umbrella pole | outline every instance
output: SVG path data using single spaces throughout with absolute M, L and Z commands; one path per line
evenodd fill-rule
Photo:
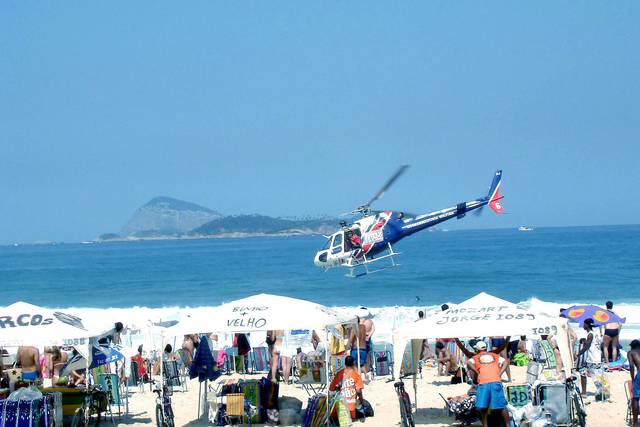
M 325 339 L 326 337 L 325 344 L 325 375 L 327 395 L 327 404 L 326 415 L 327 425 L 329 425 L 329 420 L 330 416 L 329 409 L 329 384 L 330 386 L 329 379 L 329 347 L 330 343 L 329 332 L 328 328 L 325 328 Z

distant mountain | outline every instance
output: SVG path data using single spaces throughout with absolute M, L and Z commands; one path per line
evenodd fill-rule
M 148 237 L 172 236 L 184 234 L 211 221 L 223 217 L 220 213 L 205 207 L 192 203 L 168 197 L 155 197 L 136 211 L 121 231 L 121 236 Z
M 216 219 L 192 230 L 189 234 L 195 236 L 207 236 L 240 234 L 329 234 L 335 231 L 337 224 L 336 219 L 305 219 L 301 220 L 278 218 L 256 214 L 254 215 L 246 215 L 228 216 Z

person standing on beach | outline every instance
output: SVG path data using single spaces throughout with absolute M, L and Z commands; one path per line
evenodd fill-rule
M 17 349 L 16 359 L 22 370 L 22 379 L 26 381 L 35 381 L 39 376 L 41 369 L 39 361 L 40 356 L 38 348 L 31 346 L 22 346 Z
M 483 427 L 488 427 L 488 412 L 490 408 L 493 411 L 501 411 L 506 426 L 511 425 L 509 413 L 506 409 L 507 405 L 502 384 L 501 378 L 506 370 L 507 362 L 504 358 L 493 352 L 487 352 L 487 347 L 485 341 L 478 341 L 475 346 L 477 353 L 467 363 L 468 369 L 475 374 L 478 382 L 476 407 L 480 410 L 482 418 Z
M 603 338 L 603 344 L 604 362 L 607 363 L 616 361 L 618 357 L 619 335 L 620 334 L 621 324 L 616 322 L 611 323 L 607 323 L 605 326 L 605 330 Z M 613 301 L 607 301 L 606 306 L 607 310 L 613 313 Z M 613 347 L 611 348 L 611 360 L 610 357 L 609 346 Z
M 629 363 L 630 373 L 632 380 L 632 385 L 633 393 L 631 402 L 632 408 L 632 414 L 633 418 L 632 423 L 632 427 L 639 427 L 638 421 L 638 417 L 640 397 L 640 340 L 635 339 L 630 344 L 631 349 L 628 353 L 627 356 Z
M 602 353 L 601 349 L 602 341 L 602 336 L 599 331 L 593 329 L 594 320 L 589 318 L 584 321 L 583 329 L 587 332 L 587 337 L 575 357 L 576 361 L 585 353 L 585 362 L 579 369 L 581 376 L 582 395 L 586 397 L 587 391 L 587 376 L 591 377 L 595 382 L 597 376 L 601 374 L 602 358 Z
M 356 327 L 350 330 L 348 343 L 350 347 L 350 355 L 356 363 L 356 365 L 360 365 L 361 372 L 366 376 L 368 371 L 366 361 L 367 363 L 367 332 L 366 327 L 360 317 L 356 316 L 357 322 Z
M 366 344 L 367 356 L 365 364 L 367 372 L 371 372 L 373 363 L 373 348 L 372 337 L 375 332 L 375 324 L 371 318 L 366 318 L 363 322 L 366 332 Z

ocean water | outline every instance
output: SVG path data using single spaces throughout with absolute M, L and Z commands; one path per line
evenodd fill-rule
M 325 241 L 321 236 L 230 238 L 172 241 L 150 241 L 85 244 L 27 245 L 0 247 L 0 307 L 21 300 L 48 307 L 72 307 L 94 316 L 99 308 L 103 316 L 150 319 L 179 317 L 189 307 L 206 307 L 261 292 L 304 298 L 333 307 L 367 306 L 377 315 L 381 333 L 389 334 L 394 322 L 415 318 L 418 309 L 433 310 L 444 302 L 456 303 L 483 291 L 516 303 L 537 306 L 555 314 L 560 307 L 576 303 L 594 303 L 602 305 L 609 299 L 616 303 L 616 311 L 627 317 L 631 327 L 626 334 L 635 334 L 640 321 L 640 226 L 623 226 L 540 228 L 531 233 L 509 229 L 423 232 L 399 242 L 394 249 L 402 253 L 398 258 L 401 266 L 357 279 L 344 277 L 345 270 L 333 269 L 326 272 L 313 266 L 313 256 Z

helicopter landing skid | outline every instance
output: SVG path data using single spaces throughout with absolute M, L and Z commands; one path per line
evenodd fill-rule
M 352 258 L 343 263 L 343 266 L 347 267 L 350 271 L 345 276 L 355 278 L 371 274 L 400 266 L 393 257 L 401 254 L 398 252 L 394 252 L 390 243 L 388 243 L 388 252 L 384 255 L 374 258 L 369 258 L 365 255 L 360 259 Z M 375 269 L 371 269 L 371 264 L 384 260 L 385 259 L 390 259 L 391 263 L 390 265 L 382 266 Z

